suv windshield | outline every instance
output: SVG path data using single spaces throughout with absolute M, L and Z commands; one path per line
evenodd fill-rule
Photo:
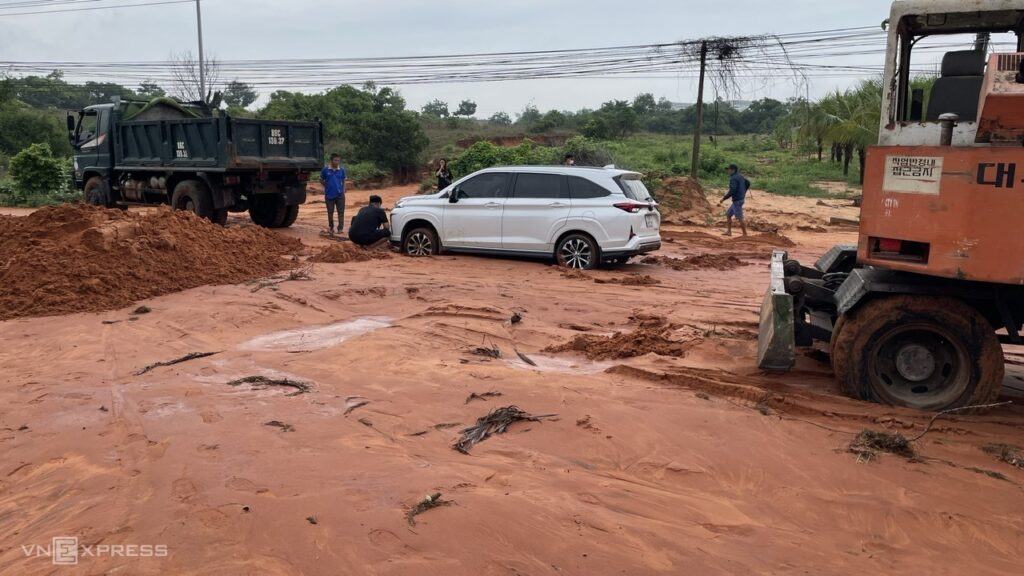
M 652 198 L 646 187 L 640 179 L 630 179 L 623 177 L 617 179 L 619 185 L 626 197 L 636 201 L 645 202 L 652 200 Z

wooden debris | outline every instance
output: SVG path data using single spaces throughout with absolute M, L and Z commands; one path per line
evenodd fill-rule
M 518 351 L 516 351 L 516 353 L 521 360 L 529 365 L 536 367 L 537 365 L 533 360 L 524 354 Z
M 259 282 L 250 292 L 256 292 L 264 288 L 276 285 L 288 281 L 311 280 L 312 265 L 303 268 L 290 271 L 285 277 L 274 277 L 269 280 Z
M 850 443 L 847 450 L 858 456 L 858 460 L 869 461 L 877 457 L 879 452 L 884 452 L 894 454 L 908 458 L 916 458 L 916 453 L 908 439 L 901 434 L 876 431 L 867 429 L 861 431 Z
M 275 427 L 279 428 L 284 432 L 294 432 L 295 430 L 293 426 L 289 424 L 279 421 L 275 420 L 264 423 L 265 426 Z
M 543 418 L 555 417 L 557 414 L 532 415 L 515 406 L 508 406 L 496 409 L 477 419 L 476 425 L 464 429 L 459 440 L 453 445 L 453 449 L 468 455 L 470 448 L 493 434 L 503 434 L 512 423 L 522 421 L 541 422 Z
M 477 347 L 470 351 L 474 355 L 497 359 L 501 357 L 501 353 L 500 349 L 496 346 L 490 347 Z
M 174 365 L 180 363 L 196 359 L 208 357 L 220 353 L 218 352 L 194 352 L 184 356 L 168 361 L 159 362 L 148 365 L 144 367 L 135 373 L 136 377 L 142 375 L 156 368 Z
M 343 414 L 345 417 L 353 411 L 365 405 L 369 404 L 369 400 L 361 397 L 357 397 L 353 396 L 346 399 L 346 408 Z
M 307 393 L 312 390 L 312 385 L 308 383 L 284 378 L 274 379 L 258 375 L 233 380 L 225 383 L 230 386 L 238 386 L 244 384 L 251 384 L 253 388 L 258 390 L 267 388 L 271 386 L 291 387 L 296 389 L 295 391 L 284 395 L 289 397 Z
M 859 219 L 853 219 L 833 216 L 829 220 L 830 225 L 852 226 L 859 226 L 860 222 Z
M 409 510 L 406 514 L 406 519 L 410 526 L 416 526 L 415 517 L 433 508 L 452 505 L 454 502 L 441 499 L 442 493 L 434 493 L 425 497 Z
M 464 404 L 467 404 L 474 400 L 486 400 L 489 398 L 498 397 L 502 396 L 502 393 L 497 391 L 488 391 L 490 392 L 476 393 L 471 393 L 465 400 Z

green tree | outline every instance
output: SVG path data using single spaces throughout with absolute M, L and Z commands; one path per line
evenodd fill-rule
M 489 118 L 488 122 L 495 125 L 506 126 L 511 125 L 512 121 L 509 115 L 506 112 L 500 111 L 494 114 Z
M 371 85 L 362 90 L 349 86 L 340 86 L 321 94 L 306 94 L 283 91 L 274 92 L 266 106 L 257 112 L 258 117 L 308 121 L 319 117 L 324 125 L 325 139 L 329 141 L 342 141 L 348 144 L 351 157 L 345 160 L 373 162 L 382 167 L 395 170 L 415 166 L 419 154 L 426 146 L 428 141 L 415 114 L 405 109 L 406 104 L 401 95 L 389 88 L 378 89 Z
M 734 129 L 739 133 L 750 134 L 766 134 L 771 132 L 778 121 L 790 112 L 788 104 L 769 98 L 763 98 L 752 103 L 738 115 L 738 122 Z
M 66 130 L 60 118 L 55 114 L 33 109 L 17 101 L 11 100 L 4 104 L 0 104 L 0 151 L 9 155 L 14 154 L 34 143 L 45 142 L 51 149 L 62 156 L 71 153 Z
M 228 83 L 223 92 L 223 102 L 230 107 L 235 107 L 246 108 L 255 102 L 258 98 L 258 92 L 250 85 L 235 79 Z
M 632 104 L 633 109 L 639 116 L 647 116 L 653 114 L 657 109 L 657 103 L 653 95 L 649 93 L 644 93 L 636 96 Z
M 841 149 L 844 176 L 848 174 L 854 151 L 858 153 L 860 161 L 860 181 L 863 182 L 864 172 L 864 160 L 866 147 L 877 143 L 881 109 L 882 86 L 879 80 L 868 80 L 861 83 L 857 88 L 830 94 L 819 102 L 828 127 L 824 139 L 836 145 Z
M 165 90 L 152 81 L 148 80 L 140 83 L 138 88 L 135 93 L 142 98 L 149 99 L 166 96 Z
M 426 116 L 437 118 L 446 118 L 450 115 L 447 103 L 438 99 L 436 99 L 423 106 L 422 113 Z
M 623 138 L 637 131 L 639 127 L 639 117 L 628 101 L 620 100 L 605 102 L 595 114 L 602 120 L 608 138 Z
M 476 113 L 477 108 L 477 104 L 471 100 L 464 100 L 461 101 L 457 110 L 452 114 L 456 116 L 471 117 Z
M 542 116 L 536 106 L 532 104 L 528 104 L 518 116 L 516 123 L 525 126 L 529 126 L 539 121 Z
M 50 146 L 45 143 L 36 143 L 27 147 L 11 158 L 9 168 L 10 173 L 19 191 L 25 195 L 48 194 L 63 191 L 67 183 L 67 175 L 65 171 L 65 163 L 62 159 L 54 157 Z

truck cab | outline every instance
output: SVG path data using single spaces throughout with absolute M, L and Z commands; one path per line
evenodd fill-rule
M 74 176 L 77 188 L 82 189 L 89 178 L 107 175 L 113 166 L 112 139 L 109 135 L 114 107 L 113 103 L 90 106 L 79 112 L 68 112 L 67 121 L 70 142 L 74 152 Z

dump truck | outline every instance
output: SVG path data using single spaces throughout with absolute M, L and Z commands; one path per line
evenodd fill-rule
M 166 97 L 143 102 L 115 99 L 110 103 L 95 105 L 67 113 L 67 127 L 74 154 L 74 181 L 88 203 L 110 207 L 138 204 L 167 204 L 177 209 L 189 210 L 216 223 L 225 224 L 229 212 L 248 212 L 254 224 L 271 228 L 289 227 L 294 221 L 305 198 L 309 173 L 320 168 L 323 160 L 322 125 L 318 122 L 296 122 L 235 118 L 207 108 L 203 103 L 181 103 Z
M 884 27 L 888 33 L 878 145 L 868 148 L 857 245 L 835 246 L 809 267 L 779 250 L 772 254 L 771 283 L 761 309 L 758 362 L 763 370 L 785 370 L 793 366 L 797 347 L 827 342 L 833 370 L 843 393 L 856 398 L 931 412 L 989 404 L 998 397 L 1004 377 L 1003 343 L 1020 344 L 1024 312 L 1024 236 L 1016 228 L 1024 213 L 1024 0 L 915 0 L 894 2 Z M 965 35 L 960 48 L 943 53 L 941 73 L 928 94 L 912 86 L 915 49 L 922 39 L 940 38 L 931 49 L 958 46 L 955 35 Z M 989 53 L 992 35 L 1015 40 L 1015 52 Z

